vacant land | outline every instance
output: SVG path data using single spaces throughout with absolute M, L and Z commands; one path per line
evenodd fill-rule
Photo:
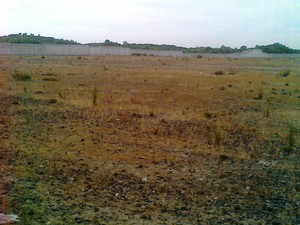
M 5 176 L 6 184 L 0 183 L 7 191 L 1 198 L 0 211 L 14 213 L 21 217 L 21 224 L 39 225 L 44 224 L 247 224 L 300 224 L 300 218 L 300 140 L 300 59 L 201 59 L 140 56 L 121 57 L 113 56 L 98 57 L 0 56 L 1 85 L 1 107 L 7 101 L 7 107 L 1 109 L 0 129 L 6 129 L 6 135 L 1 134 L 1 166 L 7 164 L 9 169 Z M 2 169 L 7 172 L 7 165 Z

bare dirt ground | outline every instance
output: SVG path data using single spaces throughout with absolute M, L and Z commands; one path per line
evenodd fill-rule
M 8 186 L 9 211 L 21 217 L 21 224 L 217 224 L 300 224 L 300 210 L 299 130 L 300 126 L 300 59 L 197 59 L 141 56 L 67 57 L 16 56 L 12 57 L 1 56 L 0 60 L 1 74 L 8 73 L 8 109 L 3 111 L 2 104 L 6 98 L 1 95 L 1 113 L 9 114 L 8 139 L 1 139 L 1 161 L 9 163 Z M 8 162 L 5 157 L 6 149 L 3 140 L 8 142 Z M 223 75 L 215 75 L 216 71 L 222 71 Z M 6 119 L 1 127 L 6 126 Z

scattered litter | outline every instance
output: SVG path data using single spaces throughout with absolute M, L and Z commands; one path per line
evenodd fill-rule
M 142 182 L 144 182 L 144 183 L 148 182 L 148 181 L 147 177 L 143 177 L 145 178 L 142 178 Z
M 16 215 L 12 214 L 8 214 L 8 215 L 0 213 L 0 224 L 7 224 L 17 222 L 19 222 L 19 217 Z

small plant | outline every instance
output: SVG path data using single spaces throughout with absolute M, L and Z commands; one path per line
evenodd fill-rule
M 46 81 L 58 81 L 58 79 L 54 78 L 44 78 L 41 80 Z
M 31 79 L 31 75 L 27 73 L 15 73 L 13 76 L 15 80 L 20 81 L 30 81 Z
M 92 95 L 93 101 L 93 105 L 96 106 L 97 104 L 97 89 L 95 85 L 93 91 L 93 97 Z
M 25 95 L 27 92 L 27 87 L 25 85 L 23 88 Z
M 233 75 L 237 73 L 236 69 L 230 68 L 229 67 L 228 73 L 229 75 Z
M 213 143 L 215 150 L 216 148 L 219 149 L 221 144 L 221 138 L 222 140 L 221 135 L 221 134 L 219 130 L 215 128 L 213 132 Z
M 288 145 L 289 147 L 293 147 L 294 146 L 296 141 L 295 140 L 296 131 L 295 128 L 291 122 L 289 125 L 288 141 Z
M 265 107 L 263 114 L 264 117 L 269 118 L 270 110 L 270 106 L 269 99 L 268 99 L 266 104 Z
M 257 97 L 253 98 L 257 100 L 262 100 L 263 98 L 263 94 L 262 90 L 260 90 Z
M 222 135 L 220 130 L 215 127 L 214 126 L 213 137 L 213 141 L 212 139 L 214 147 L 215 148 L 220 149 L 221 145 Z
M 221 90 L 223 91 L 227 88 L 225 86 L 221 86 L 220 89 Z
M 289 123 L 288 129 L 287 142 L 287 146 L 283 147 L 285 148 L 283 149 L 286 154 L 290 154 L 293 150 L 294 145 L 295 147 L 296 141 L 296 137 L 295 139 L 296 134 L 296 130 L 292 123 Z
M 60 98 L 64 98 L 63 97 L 62 91 L 58 91 L 58 95 Z
M 290 74 L 290 70 L 285 70 L 283 71 L 278 73 L 277 76 L 278 77 L 288 77 Z
M 224 75 L 224 72 L 221 70 L 219 70 L 214 73 L 214 74 L 218 76 L 223 75 Z
M 263 115 L 265 116 L 263 117 L 269 118 L 270 111 L 269 110 L 269 106 L 267 105 L 265 109 Z
M 206 111 L 208 112 L 204 112 L 204 114 L 205 118 L 209 119 L 213 117 L 214 116 L 213 113 Z
M 57 103 L 57 100 L 55 99 L 51 99 L 48 101 L 50 104 L 54 104 Z

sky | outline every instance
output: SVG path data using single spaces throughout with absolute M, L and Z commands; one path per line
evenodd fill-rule
M 219 47 L 223 45 L 235 48 L 244 45 L 248 47 L 270 44 L 278 42 L 294 49 L 300 49 L 300 0 L 119 0 L 87 0 L 83 1 L 69 0 L 0 0 L 0 36 L 19 33 L 25 33 L 72 40 L 82 43 L 103 42 L 107 39 L 120 43 L 124 41 L 131 43 L 143 43 L 170 44 L 187 47 L 197 47 L 204 46 Z

